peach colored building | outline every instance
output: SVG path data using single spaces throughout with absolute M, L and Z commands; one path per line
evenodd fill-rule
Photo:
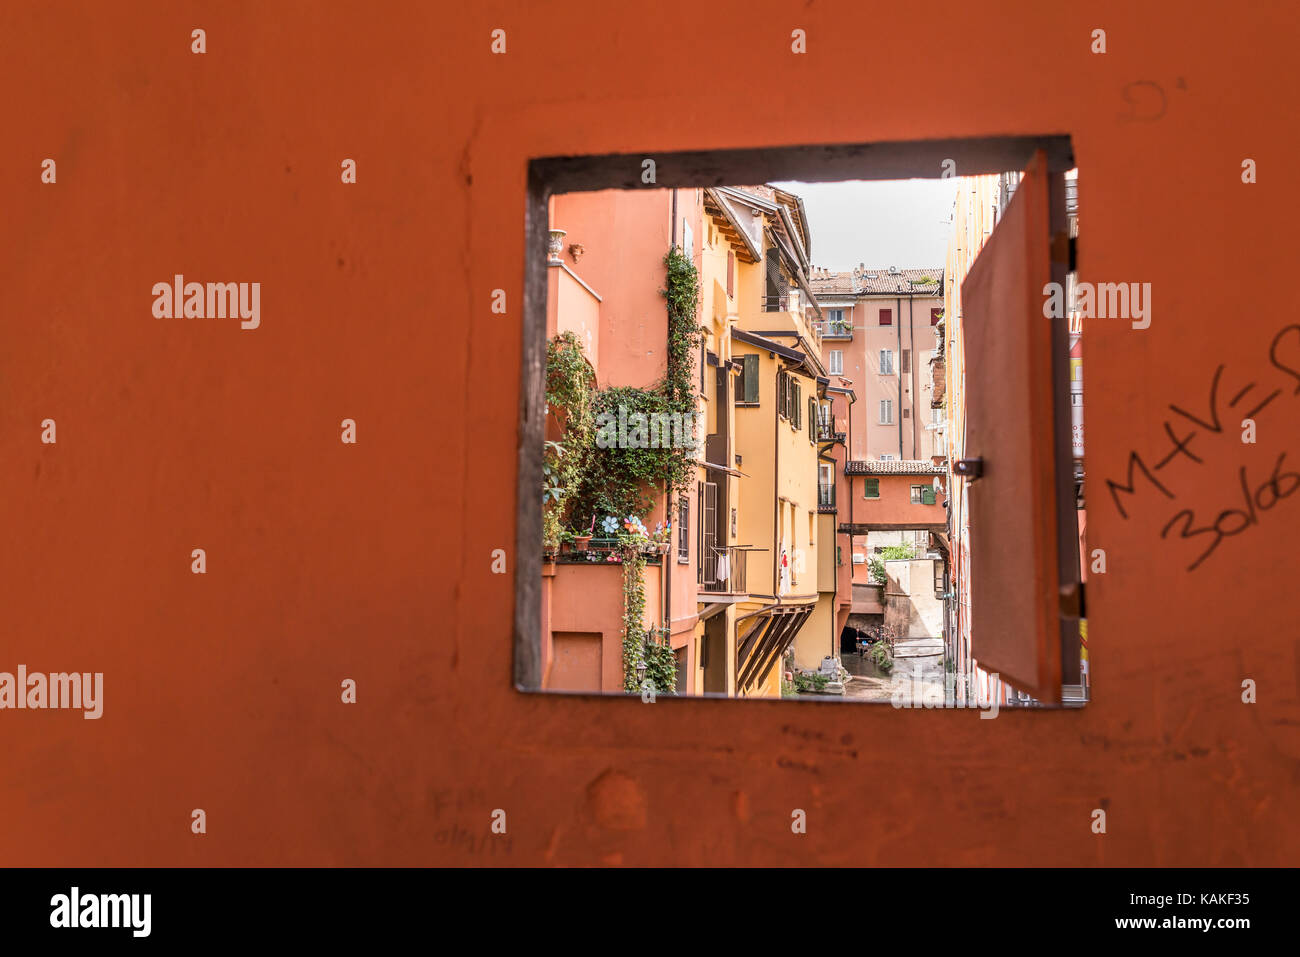
M 593 372 L 597 386 L 653 387 L 664 377 L 668 361 L 668 316 L 663 290 L 666 282 L 665 253 L 676 244 L 698 268 L 703 260 L 698 238 L 703 222 L 702 190 L 615 190 L 563 194 L 550 199 L 551 245 L 548 254 L 547 336 L 573 331 Z M 591 561 L 592 549 L 569 550 L 552 565 L 544 564 L 542 609 L 543 687 L 550 690 L 616 692 L 624 689 L 622 640 L 624 608 L 622 565 L 607 560 Z M 654 505 L 643 521 L 650 528 L 671 520 L 676 528 L 667 552 L 647 559 L 644 577 L 645 608 L 643 626 L 667 631 L 677 662 L 677 693 L 696 694 L 697 553 L 676 536 L 689 533 L 698 520 L 692 496 L 651 489 Z M 554 438 L 553 415 L 548 415 L 548 437 Z
M 823 312 L 821 356 L 833 383 L 854 389 L 859 402 L 854 431 L 848 438 L 851 459 L 927 460 L 944 452 L 938 430 L 942 420 L 931 411 L 929 361 L 937 345 L 936 328 L 943 310 L 941 269 L 868 268 L 861 265 L 848 273 L 814 269 L 809 283 Z

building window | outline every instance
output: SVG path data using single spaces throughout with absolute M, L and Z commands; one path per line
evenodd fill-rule
M 828 374 L 843 375 L 843 350 L 831 350 L 828 354 Z
M 895 459 L 895 456 L 891 454 L 883 454 L 878 457 L 882 461 L 891 461 Z
M 911 488 L 911 496 L 910 500 L 911 504 L 935 505 L 936 501 L 935 490 L 932 485 L 913 485 Z
M 912 485 L 910 488 L 910 504 L 921 504 L 922 491 L 924 487 L 919 485 Z
M 879 424 L 886 425 L 892 424 L 892 400 L 880 400 L 879 411 Z
M 932 307 L 930 311 L 930 324 L 933 326 L 937 325 L 943 316 L 943 309 L 940 307 Z
M 888 326 L 892 325 L 892 310 L 888 309 L 881 309 L 879 313 L 879 325 L 884 326 Z
M 819 464 L 818 503 L 819 507 L 835 507 L 835 480 L 834 467 L 829 464 Z
M 900 371 L 903 373 L 911 373 L 911 349 L 903 349 L 901 352 Z
M 883 375 L 891 375 L 894 373 L 893 360 L 893 351 L 885 349 L 880 351 L 880 356 L 879 373 Z
M 826 321 L 825 328 L 825 335 L 848 335 L 851 331 L 851 320 L 847 317 L 845 308 L 834 308 L 825 310 Z
M 880 480 L 877 478 L 866 478 L 864 481 L 864 498 L 876 499 L 880 498 L 880 490 L 879 486 Z
M 726 286 L 726 294 L 729 299 L 734 298 L 734 285 L 735 257 L 733 251 L 728 251 L 727 261 Z
M 755 354 L 742 356 L 742 370 L 737 390 L 738 404 L 751 405 L 759 405 L 759 356 Z
M 689 563 L 689 498 L 685 495 L 681 495 L 678 501 L 678 514 L 677 518 L 678 526 L 677 560 L 679 564 Z

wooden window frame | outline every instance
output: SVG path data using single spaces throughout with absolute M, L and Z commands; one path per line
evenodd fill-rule
M 519 450 L 514 563 L 515 582 L 513 684 L 519 691 L 542 692 L 541 614 L 542 517 L 537 491 L 541 484 L 544 437 L 547 272 L 548 206 L 551 196 L 571 192 L 644 188 L 641 179 L 644 152 L 593 156 L 557 155 L 528 159 L 525 181 L 525 242 L 522 338 L 517 446 Z M 951 162 L 966 175 L 996 174 L 1021 169 L 1039 152 L 1049 173 L 1059 177 L 1077 165 L 1069 135 L 1054 134 L 668 152 L 656 153 L 656 189 L 709 187 L 718 183 L 882 181 L 937 177 Z M 1078 528 L 1072 487 L 1065 498 L 1055 497 L 1062 523 Z M 1068 460 L 1070 448 L 1068 391 L 1056 419 L 1065 423 L 1064 434 L 1054 436 Z M 1057 475 L 1063 488 L 1070 476 Z M 1075 585 L 1062 580 L 1062 591 Z

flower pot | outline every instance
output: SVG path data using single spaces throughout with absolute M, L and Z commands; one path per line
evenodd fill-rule
M 558 547 L 546 547 L 543 551 L 543 561 L 552 563 L 555 562 L 558 552 Z
M 575 535 L 573 543 L 575 550 L 583 552 L 587 551 L 591 541 L 592 535 Z
M 559 229 L 549 229 L 548 254 L 548 260 L 551 262 L 562 262 L 561 256 L 564 244 L 564 238 L 567 234 L 565 230 Z
M 670 549 L 670 543 L 666 542 L 657 543 L 657 552 L 661 555 L 667 555 Z

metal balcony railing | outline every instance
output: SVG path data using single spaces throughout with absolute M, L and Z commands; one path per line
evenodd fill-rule
M 699 586 L 699 591 L 703 593 L 724 594 L 746 594 L 746 574 L 748 549 L 736 546 L 708 547 L 703 558 L 703 580 Z
M 836 503 L 836 486 L 832 483 L 818 482 L 818 502 L 819 508 L 834 508 Z
M 762 312 L 787 312 L 802 313 L 801 298 L 798 289 L 792 289 L 788 292 L 771 295 L 764 295 L 762 302 Z
M 853 332 L 851 322 L 847 320 L 827 320 L 818 321 L 814 324 L 822 337 L 829 338 L 853 339 Z

